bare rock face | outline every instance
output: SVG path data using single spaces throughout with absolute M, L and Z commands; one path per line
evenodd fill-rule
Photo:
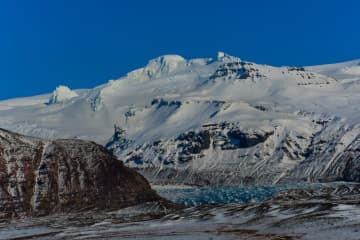
M 144 202 L 157 201 L 162 200 L 151 188 L 147 181 L 139 174 L 127 168 L 103 147 L 94 143 L 77 140 L 65 140 L 45 141 L 16 134 L 0 129 L 0 218 L 6 218 L 28 216 L 38 216 L 61 212 L 77 211 L 93 209 L 111 209 L 129 206 Z

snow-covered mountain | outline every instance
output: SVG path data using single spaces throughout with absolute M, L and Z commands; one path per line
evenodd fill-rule
M 144 67 L 131 72 L 123 77 L 92 89 L 72 90 L 66 87 L 60 87 L 52 94 L 20 99 L 13 99 L 0 102 L 0 127 L 28 135 L 50 138 L 77 138 L 93 140 L 106 146 L 129 166 L 137 169 L 154 183 L 181 183 L 203 185 L 264 184 L 284 182 L 347 180 L 360 182 L 360 60 L 330 65 L 307 67 L 275 67 L 248 62 L 219 52 L 216 58 L 186 59 L 177 55 L 165 55 L 152 60 Z

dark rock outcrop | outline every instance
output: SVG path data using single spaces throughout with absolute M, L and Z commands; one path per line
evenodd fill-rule
M 231 62 L 225 63 L 219 67 L 216 71 L 210 78 L 210 80 L 221 79 L 221 78 L 226 79 L 233 79 L 231 78 L 240 79 L 252 79 L 252 80 L 264 78 L 265 77 L 264 75 L 260 73 L 259 69 L 255 68 L 252 63 L 245 62 L 239 61 L 233 61 L 235 62 Z
M 246 148 L 254 146 L 260 143 L 265 142 L 268 137 L 274 133 L 274 132 L 255 131 L 251 132 L 246 132 L 239 130 L 241 129 L 234 128 L 236 129 L 232 129 L 228 132 L 228 136 L 233 144 L 234 145 L 239 148 Z
M 114 209 L 138 204 L 138 203 L 162 200 L 151 188 L 147 181 L 139 174 L 125 166 L 103 147 L 94 143 L 77 140 L 61 140 L 47 141 L 23 136 L 0 129 L 0 218 L 6 218 L 28 216 L 38 216 L 61 212 L 78 211 L 93 209 Z
M 354 141 L 345 148 L 345 150 L 339 154 L 329 166 L 326 173 L 326 177 L 329 179 L 333 176 L 338 176 L 336 180 L 355 182 L 360 182 L 360 135 L 358 135 Z
M 187 155 L 192 154 L 200 154 L 202 150 L 207 149 L 209 149 L 211 141 L 210 135 L 209 131 L 203 131 L 197 132 L 191 131 L 179 135 L 177 139 L 176 140 L 182 142 L 177 146 L 182 147 L 183 151 L 182 152 Z

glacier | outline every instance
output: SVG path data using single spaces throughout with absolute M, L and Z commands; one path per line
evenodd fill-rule
M 309 183 L 287 184 L 280 185 L 258 186 L 229 186 L 213 188 L 205 187 L 201 188 L 185 186 L 174 186 L 168 185 L 152 186 L 158 193 L 161 196 L 175 203 L 189 207 L 193 207 L 210 204 L 227 204 L 242 203 L 240 204 L 258 203 L 263 202 L 280 193 L 287 190 L 293 190 L 300 189 L 307 190 L 316 189 L 318 190 L 323 188 L 340 186 L 345 183 L 339 182 L 332 182 L 330 183 Z

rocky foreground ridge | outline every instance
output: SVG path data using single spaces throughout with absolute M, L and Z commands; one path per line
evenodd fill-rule
M 317 240 L 321 239 L 334 240 L 342 239 L 359 240 L 360 224 L 360 213 L 359 202 L 360 186 L 356 184 L 334 184 L 333 186 L 287 190 L 282 192 L 263 202 L 223 204 L 208 204 L 171 211 L 166 211 L 160 206 L 152 204 L 144 204 L 115 211 L 92 214 L 88 212 L 77 214 L 66 214 L 28 219 L 24 221 L 19 220 L 0 222 L 0 239 L 56 239 L 61 240 L 70 239 L 170 239 L 231 240 L 235 239 L 242 240 Z
M 47 215 L 54 213 L 95 209 L 116 209 L 145 202 L 156 201 L 161 199 L 151 188 L 147 181 L 139 174 L 127 168 L 103 147 L 94 143 L 80 140 L 60 140 L 46 141 L 36 138 L 27 137 L 0 129 L 0 218 Z

